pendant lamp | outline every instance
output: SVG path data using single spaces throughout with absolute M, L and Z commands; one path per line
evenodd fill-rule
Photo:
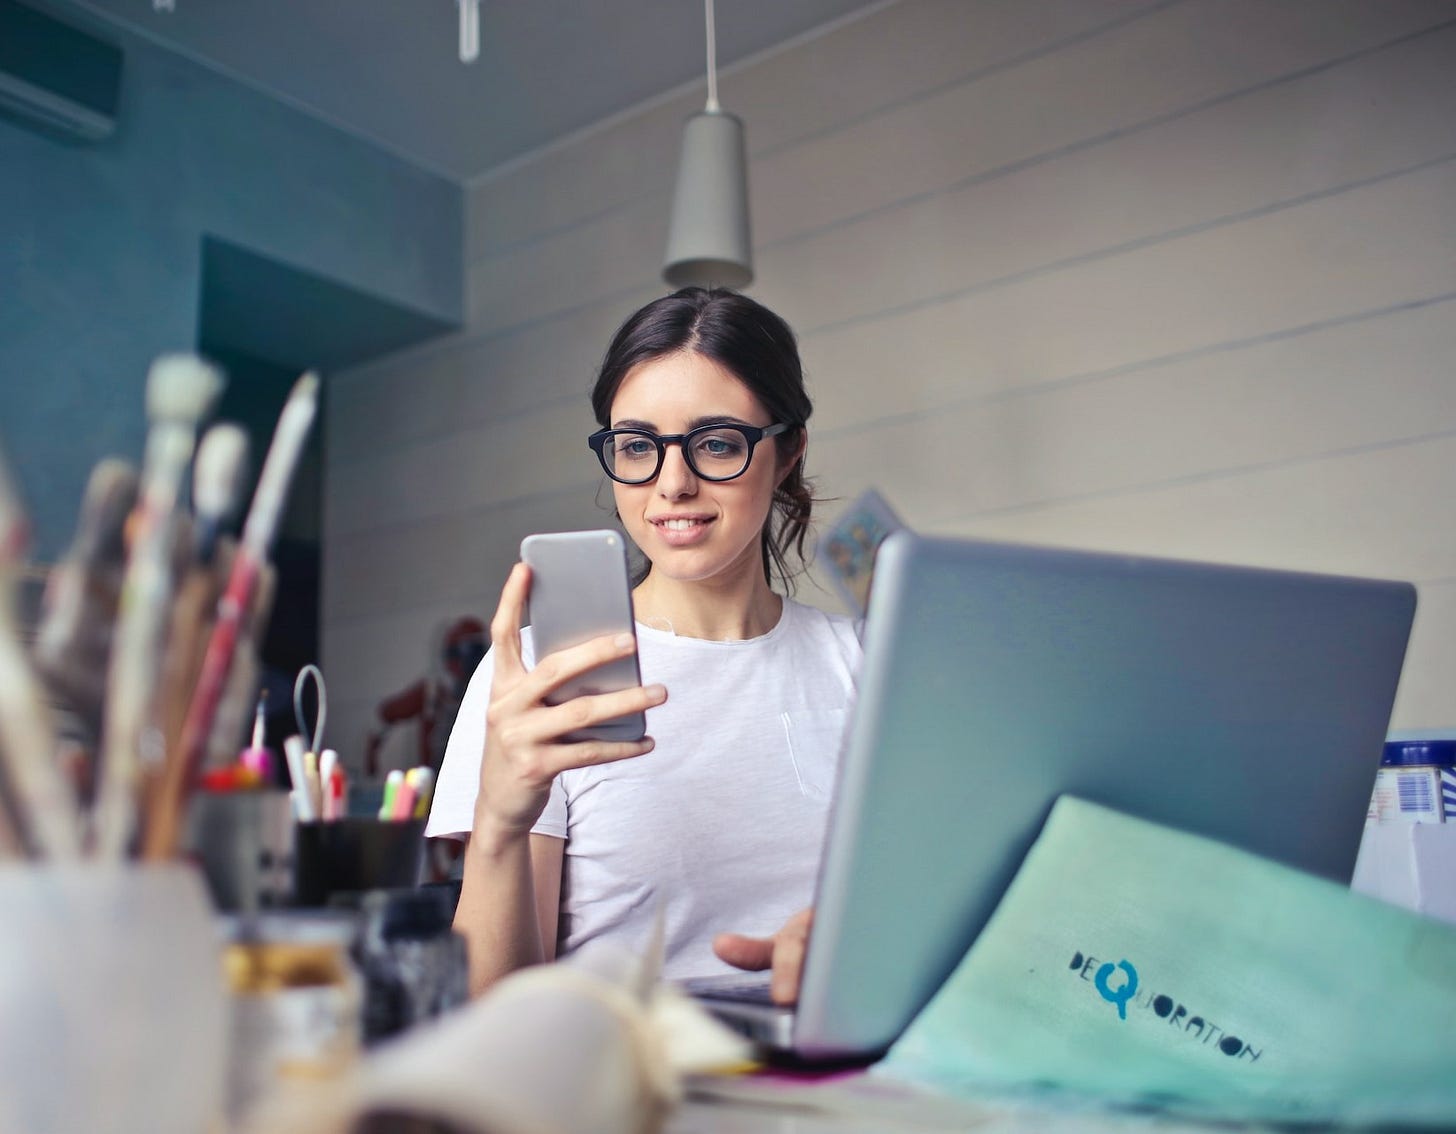
M 459 58 L 462 63 L 474 63 L 479 57 L 479 0 L 457 0 L 459 20 Z
M 664 281 L 675 287 L 716 285 L 741 289 L 753 280 L 744 122 L 721 109 L 717 100 L 713 0 L 705 0 L 708 94 L 705 109 L 689 118 L 685 125 L 663 274 Z

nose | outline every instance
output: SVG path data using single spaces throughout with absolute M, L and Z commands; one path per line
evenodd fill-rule
M 675 499 L 694 494 L 696 490 L 697 479 L 686 461 L 681 443 L 666 444 L 662 463 L 656 482 L 658 493 L 666 498 Z

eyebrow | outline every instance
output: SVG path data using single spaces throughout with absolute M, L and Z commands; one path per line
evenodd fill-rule
M 722 425 L 726 424 L 739 425 L 755 428 L 752 423 L 733 415 L 708 415 L 692 419 L 688 424 L 684 432 L 710 425 Z M 623 419 L 612 424 L 611 429 L 636 429 L 656 434 L 657 428 L 653 423 L 636 419 Z

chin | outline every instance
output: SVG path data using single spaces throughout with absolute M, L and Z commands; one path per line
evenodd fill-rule
M 762 571 L 756 558 L 742 554 L 727 556 L 707 548 L 690 548 L 686 549 L 664 548 L 661 555 L 653 559 L 653 571 L 677 582 L 690 583 L 702 582 L 734 576 L 746 570 Z

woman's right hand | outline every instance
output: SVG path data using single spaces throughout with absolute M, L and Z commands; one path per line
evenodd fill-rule
M 559 771 L 628 759 L 652 750 L 652 738 L 629 742 L 590 740 L 571 742 L 560 739 L 575 730 L 663 704 L 668 694 L 661 684 L 574 698 L 559 705 L 547 705 L 545 698 L 558 687 L 605 662 L 631 654 L 637 648 L 631 634 L 602 637 L 553 653 L 528 670 L 522 659 L 519 628 L 530 586 L 530 569 L 518 562 L 506 582 L 490 628 L 495 659 L 472 841 L 484 837 L 498 842 L 525 838 L 544 810 L 552 781 Z

